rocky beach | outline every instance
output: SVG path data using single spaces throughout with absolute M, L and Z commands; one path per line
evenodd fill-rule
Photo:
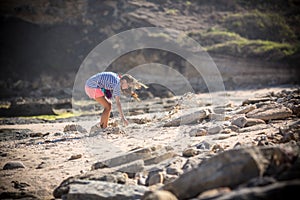
M 112 117 L 107 131 L 90 131 L 91 127 L 97 122 L 99 115 L 95 114 L 81 117 L 75 117 L 58 121 L 38 122 L 28 120 L 18 125 L 18 119 L 12 124 L 1 124 L 1 199 L 163 199 L 233 199 L 237 198 L 252 199 L 262 195 L 266 199 L 282 199 L 300 186 L 299 175 L 299 103 L 300 99 L 299 88 L 288 86 L 263 89 L 236 91 L 226 91 L 226 106 L 210 105 L 210 93 L 194 94 L 190 93 L 179 97 L 157 98 L 140 102 L 129 102 L 127 113 L 130 124 L 125 127 L 120 124 L 117 117 Z
M 299 0 L 258 1 L 230 0 L 189 0 L 185 1 L 155 0 L 92 1 L 88 0 L 63 1 L 59 0 L 2 0 L 0 4 L 1 43 L 0 70 L 0 199 L 82 200 L 89 199 L 197 200 L 250 199 L 298 199 L 294 195 L 300 187 L 300 119 L 300 96 L 299 61 L 300 55 Z M 111 71 L 120 74 L 131 74 L 150 88 L 136 91 L 141 101 L 136 101 L 131 97 L 122 95 L 121 100 L 124 113 L 129 122 L 128 126 L 121 125 L 114 99 L 108 127 L 104 130 L 95 128 L 104 109 L 84 93 L 84 83 L 89 76 L 102 71 Z

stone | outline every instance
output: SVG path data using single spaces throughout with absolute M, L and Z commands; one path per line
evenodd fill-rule
M 222 126 L 218 125 L 214 126 L 213 126 L 209 128 L 208 129 L 208 134 L 217 134 L 218 133 L 223 129 Z
M 29 133 L 29 136 L 32 137 L 42 137 L 43 135 L 43 133 L 39 132 L 32 132 L 34 133 Z
M 231 122 L 231 125 L 235 125 L 241 128 L 242 128 L 246 125 L 247 121 L 247 118 L 243 116 L 241 117 L 239 117 L 235 119 Z
M 255 104 L 260 102 L 264 102 L 272 100 L 268 97 L 257 97 L 255 98 L 250 98 L 244 101 L 243 101 L 242 105 Z
M 237 132 L 242 133 L 254 131 L 262 130 L 270 128 L 270 125 L 266 124 L 257 124 L 259 125 L 249 126 L 251 127 L 246 127 L 239 129 L 239 131 Z
M 74 154 L 76 155 L 72 155 L 68 160 L 73 160 L 78 159 L 82 157 L 82 154 Z
M 53 192 L 53 196 L 60 199 L 68 193 L 70 186 L 70 185 L 78 183 L 78 180 L 84 180 L 89 181 L 87 180 L 99 181 L 116 183 L 121 184 L 127 184 L 128 179 L 128 175 L 125 173 L 120 172 L 113 170 L 115 169 L 108 168 L 104 168 L 106 169 L 101 169 L 97 170 L 89 171 L 83 174 L 73 176 L 66 179 L 62 181 L 62 182 Z
M 94 163 L 92 166 L 92 168 L 93 170 L 101 168 L 110 167 L 114 167 L 118 166 L 137 160 L 142 159 L 146 159 L 151 157 L 151 149 L 149 148 L 142 148 L 144 149 L 139 149 L 129 153 L 122 155 L 106 160 Z
M 146 181 L 148 177 L 148 173 L 144 171 L 143 172 L 137 173 L 136 174 L 135 179 L 136 179 L 138 184 L 140 185 L 144 185 L 145 186 L 146 185 Z
M 235 125 L 231 125 L 226 128 L 230 129 L 231 131 L 238 132 L 239 131 L 239 127 Z
M 203 141 L 195 146 L 197 147 L 195 148 L 202 150 L 209 150 L 211 145 L 211 144 L 205 141 Z
M 255 125 L 262 124 L 266 124 L 264 120 L 251 118 L 247 118 L 247 124 L 246 122 L 245 127 L 254 126 Z
M 149 175 L 148 180 L 145 182 L 149 184 L 147 185 L 150 186 L 157 184 L 162 184 L 164 180 L 164 176 L 162 172 L 157 172 L 159 173 L 156 173 Z
M 181 174 L 183 174 L 182 168 L 181 170 L 180 168 L 173 166 L 168 167 L 166 169 L 166 173 L 170 175 L 177 175 L 177 176 Z
M 208 117 L 210 120 L 223 121 L 229 120 L 229 116 L 228 116 L 224 114 L 222 114 L 210 113 L 208 116 Z
M 208 112 L 207 110 L 201 110 L 188 114 L 184 115 L 178 118 L 172 120 L 164 124 L 163 126 L 166 127 L 178 126 L 186 124 L 194 124 L 207 117 L 209 113 Z
M 85 129 L 81 126 L 77 124 L 68 124 L 70 125 L 66 125 L 64 128 L 63 132 L 70 132 L 77 131 L 81 133 L 87 133 L 87 130 Z
M 152 158 L 147 159 L 146 158 L 145 163 L 146 167 L 148 165 L 157 164 L 161 162 L 174 157 L 178 155 L 177 154 L 173 152 L 168 152 L 164 153 L 160 155 L 156 156 Z
M 212 151 L 215 153 L 223 152 L 224 150 L 224 149 L 220 144 L 216 144 L 212 147 Z
M 197 198 L 200 199 L 211 198 L 223 195 L 223 194 L 231 192 L 231 189 L 228 187 L 219 187 L 221 188 L 216 188 L 209 190 L 206 191 L 200 194 Z
M 4 152 L 0 152 L 0 157 L 7 157 L 8 153 Z
M 24 182 L 14 181 L 10 182 L 14 184 L 13 188 L 14 186 L 15 189 L 19 189 L 24 190 L 24 188 L 29 187 L 27 186 L 31 186 L 30 185 Z
M 199 150 L 196 150 L 192 148 L 187 148 L 189 149 L 185 149 L 182 154 L 183 157 L 192 157 L 199 154 L 200 153 Z
M 165 173 L 164 180 L 163 184 L 167 184 L 171 182 L 172 182 L 178 178 L 178 175 L 174 175 L 166 174 Z
M 105 181 L 115 183 L 123 184 L 127 183 L 128 179 L 128 175 L 125 173 L 120 172 L 116 172 L 114 173 L 108 174 L 103 176 L 101 179 L 101 181 Z
M 184 173 L 198 167 L 198 166 L 201 161 L 192 157 L 193 158 L 189 158 L 183 166 L 182 168 L 184 172 Z
M 147 192 L 145 193 L 141 200 L 177 200 L 177 197 L 175 195 L 168 191 L 162 190 L 158 190 L 153 192 L 154 191 Z
M 3 166 L 3 170 L 9 170 L 21 168 L 25 168 L 25 166 L 22 162 L 18 161 L 10 161 L 8 162 Z
M 236 111 L 235 113 L 238 114 L 245 114 L 257 108 L 256 105 L 250 105 L 243 107 Z
M 196 137 L 203 136 L 207 135 L 207 131 L 205 129 L 199 128 L 201 129 L 194 129 L 190 131 L 189 135 L 192 137 Z
M 144 161 L 142 160 L 138 160 L 128 163 L 122 165 L 114 168 L 117 171 L 123 172 L 129 174 L 135 174 L 144 170 Z
M 266 121 L 276 119 L 284 119 L 289 117 L 293 114 L 291 110 L 288 108 L 280 104 L 273 103 L 271 104 L 265 105 L 246 114 L 246 117 L 250 118 L 254 118 L 259 119 Z
M 124 185 L 114 183 L 99 181 L 87 180 L 89 181 L 81 180 L 77 180 L 76 183 L 70 185 L 69 187 L 69 191 L 68 192 L 63 199 L 72 200 L 85 200 L 87 199 L 92 200 L 105 199 L 124 200 L 129 199 L 135 200 L 141 199 L 141 198 L 146 191 L 148 191 L 148 188 L 144 186 Z

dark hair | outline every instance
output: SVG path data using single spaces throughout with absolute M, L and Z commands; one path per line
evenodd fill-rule
M 130 87 L 127 89 L 121 89 L 122 92 L 126 95 L 130 95 L 135 98 L 135 99 L 139 101 L 139 99 L 137 93 L 135 93 L 136 88 L 137 89 L 141 89 L 141 87 L 147 88 L 149 87 L 135 79 L 134 77 L 128 74 L 125 74 L 121 76 L 120 80 L 125 80 L 128 82 L 126 83 L 131 83 L 132 85 L 132 87 Z

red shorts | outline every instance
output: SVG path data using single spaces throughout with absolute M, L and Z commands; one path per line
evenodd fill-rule
M 85 91 L 88 96 L 93 99 L 97 99 L 96 98 L 105 96 L 101 89 L 97 88 L 91 88 L 87 86 L 85 86 Z

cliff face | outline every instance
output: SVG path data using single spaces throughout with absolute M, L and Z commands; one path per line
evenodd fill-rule
M 299 29 L 297 25 L 298 18 L 296 14 L 299 7 L 296 1 L 281 1 L 252 4 L 242 1 L 196 1 L 176 2 L 167 0 L 161 1 L 152 0 L 146 1 L 138 1 L 132 0 L 116 1 L 76 0 L 78 1 L 46 0 L 37 1 L 31 0 L 0 1 L 0 21 L 2 29 L 0 33 L 1 47 L 1 85 L 7 89 L 18 80 L 34 81 L 41 76 L 47 76 L 56 77 L 52 80 L 64 80 L 54 86 L 70 87 L 75 74 L 86 56 L 94 47 L 109 37 L 126 30 L 135 28 L 152 26 L 168 28 L 182 31 L 195 39 L 211 53 L 216 59 L 216 63 L 221 70 L 232 66 L 246 68 L 248 63 L 259 60 L 266 60 L 269 62 L 257 63 L 257 67 L 273 66 L 285 68 L 290 68 L 284 72 L 284 79 L 278 78 L 278 83 L 292 83 L 298 79 L 287 74 L 296 69 L 291 69 L 288 61 L 297 60 L 299 39 Z M 117 60 L 112 66 L 126 63 L 127 66 L 134 66 L 149 62 L 160 62 L 187 74 L 191 74 L 187 63 L 183 62 L 181 58 L 171 53 L 149 50 L 144 50 L 131 53 Z M 227 55 L 245 59 L 242 66 L 237 66 L 235 58 L 226 57 L 226 66 L 221 66 L 223 62 L 219 63 L 217 57 Z M 255 34 L 259 28 L 253 26 L 259 22 L 261 31 L 267 34 L 260 34 L 265 38 L 257 38 Z M 274 18 L 273 13 L 278 13 L 278 24 L 271 23 Z M 248 35 L 243 32 L 243 27 L 250 27 Z M 273 40 L 272 43 L 261 42 L 260 39 Z M 270 16 L 261 15 L 265 10 Z M 270 31 L 277 27 L 278 33 Z M 29 83 L 29 88 L 37 87 Z M 284 41 L 275 41 L 282 37 Z M 238 35 L 233 36 L 227 36 L 233 33 Z M 243 13 L 251 13 L 244 17 Z M 232 76 L 227 78 L 232 81 Z

